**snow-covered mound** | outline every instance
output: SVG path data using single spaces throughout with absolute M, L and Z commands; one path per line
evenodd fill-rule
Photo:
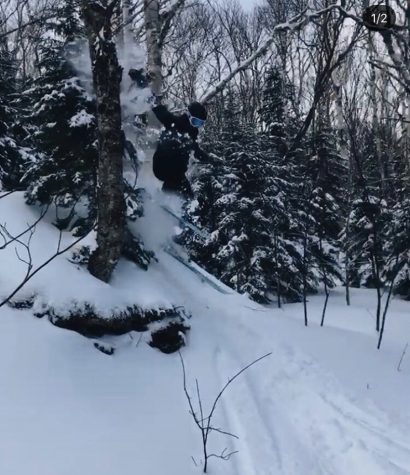
M 225 392 L 215 414 L 215 427 L 238 435 L 238 440 L 215 431 L 210 436 L 210 453 L 238 451 L 228 462 L 215 457 L 209 458 L 209 473 L 231 475 L 410 475 L 410 404 L 410 354 L 404 356 L 399 372 L 397 366 L 410 332 L 409 303 L 394 300 L 387 324 L 385 340 L 381 351 L 377 351 L 373 317 L 375 299 L 372 291 L 353 291 L 351 308 L 345 307 L 342 288 L 331 295 L 325 328 L 318 327 L 323 296 L 311 297 L 309 304 L 311 324 L 307 329 L 303 325 L 303 310 L 300 304 L 287 305 L 283 310 L 262 307 L 235 293 L 226 296 L 202 282 L 200 278 L 170 256 L 159 251 L 157 262 L 146 272 L 127 262 L 120 263 L 111 286 L 103 284 L 61 256 L 36 276 L 23 291 L 40 293 L 45 301 L 63 307 L 74 299 L 92 301 L 101 309 L 132 303 L 184 306 L 193 316 L 190 321 L 192 328 L 182 353 L 186 366 L 188 389 L 195 395 L 195 378 L 199 383 L 205 414 L 228 378 L 254 359 L 268 352 L 273 354 L 240 376 Z M 0 473 L 7 475 L 189 475 L 202 472 L 202 448 L 200 435 L 189 413 L 183 390 L 181 363 L 178 354 L 164 355 L 148 346 L 140 333 L 115 338 L 116 353 L 110 357 L 95 350 L 91 341 L 75 333 L 56 328 L 45 319 L 35 319 L 29 310 L 16 310 L 5 306 L 0 309 L 0 372 L 2 379 L 0 398 Z M 24 205 L 20 196 L 16 194 L 0 201 L 1 223 L 6 222 L 10 232 L 17 232 L 36 219 L 35 211 Z M 17 259 L 14 249 L 0 252 L 0 294 L 5 295 L 19 280 L 26 266 Z M 46 220 L 39 224 L 32 241 L 35 264 L 54 252 L 58 233 Z
M 107 310 L 137 303 L 144 308 L 159 306 L 166 307 L 173 304 L 175 292 L 174 286 L 169 287 L 172 282 L 164 273 L 162 264 L 152 266 L 149 273 L 139 269 L 136 265 L 122 260 L 110 286 L 90 276 L 87 270 L 68 261 L 73 250 L 69 250 L 66 254 L 55 259 L 30 281 L 19 294 L 21 298 L 36 293 L 42 296 L 44 302 L 58 309 L 65 307 L 74 301 L 92 303 L 103 315 Z M 0 252 L 0 301 L 12 291 L 23 279 L 27 270 L 27 252 L 23 245 L 16 241 Z M 6 240 L 10 240 L 12 236 L 17 236 L 38 220 L 39 212 L 36 208 L 27 206 L 22 197 L 22 193 L 15 193 L 0 200 L 0 224 L 5 225 L 10 235 Z M 35 227 L 35 231 L 30 241 L 30 251 L 32 259 L 33 270 L 55 254 L 59 240 L 59 231 L 51 224 L 55 219 L 55 214 L 51 211 Z M 172 232 L 171 222 L 162 223 L 157 221 L 162 217 L 156 216 L 157 223 L 151 223 L 157 231 L 153 232 L 152 242 L 156 251 L 161 253 L 161 247 L 153 235 L 163 236 Z M 63 232 L 61 249 L 76 239 L 69 232 Z M 85 245 L 94 246 L 94 236 L 90 235 L 80 242 L 75 248 Z M 18 240 L 26 244 L 31 234 L 27 232 Z M 0 240 L 0 247 L 4 243 Z M 141 221 L 145 227 L 145 222 Z

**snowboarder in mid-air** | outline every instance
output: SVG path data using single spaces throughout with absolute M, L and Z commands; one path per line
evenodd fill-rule
M 197 141 L 200 128 L 204 126 L 207 116 L 206 108 L 200 102 L 192 102 L 185 113 L 178 115 L 172 113 L 163 105 L 158 105 L 152 108 L 154 113 L 165 129 L 160 136 L 156 151 L 153 157 L 153 173 L 163 184 L 162 190 L 176 193 L 186 197 L 192 197 L 191 185 L 186 177 L 191 151 L 193 151 L 195 158 L 202 160 L 207 156 L 200 148 Z M 129 76 L 134 86 L 138 89 L 143 89 L 149 87 L 149 79 L 143 69 L 130 69 Z M 145 125 L 147 121 L 144 113 L 140 118 Z M 154 102 L 155 96 L 151 95 Z
M 192 196 L 192 190 L 186 175 L 191 151 L 193 151 L 196 158 L 200 159 L 203 155 L 197 142 L 197 138 L 199 133 L 199 129 L 204 126 L 207 116 L 207 112 L 204 106 L 198 102 L 193 102 L 188 107 L 187 111 L 180 115 L 175 115 L 168 110 L 166 106 L 160 104 L 152 109 L 155 115 L 165 128 L 160 137 L 156 151 L 153 157 L 153 171 L 156 177 L 163 182 L 163 191 L 174 192 L 186 197 Z

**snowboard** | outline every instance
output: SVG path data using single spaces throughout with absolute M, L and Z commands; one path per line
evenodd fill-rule
M 210 235 L 208 232 L 198 227 L 184 219 L 182 216 L 180 216 L 174 211 L 166 205 L 162 204 L 160 204 L 161 209 L 178 221 L 180 225 L 189 229 L 204 240 L 209 239 Z
M 186 256 L 181 253 L 175 246 L 171 244 L 167 244 L 164 248 L 165 252 L 187 268 L 205 283 L 214 289 L 221 293 L 227 295 L 235 293 L 228 288 L 228 287 L 221 283 L 214 277 L 207 272 Z

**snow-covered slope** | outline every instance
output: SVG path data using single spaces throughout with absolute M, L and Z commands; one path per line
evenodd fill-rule
M 208 408 L 227 379 L 252 360 L 268 352 L 273 354 L 251 368 L 232 384 L 224 395 L 215 416 L 215 426 L 238 435 L 238 441 L 216 432 L 211 434 L 210 451 L 218 454 L 225 448 L 239 451 L 228 461 L 210 458 L 210 473 L 232 475 L 410 475 L 410 404 L 410 354 L 405 357 L 399 373 L 396 368 L 410 333 L 410 304 L 394 299 L 382 350 L 377 352 L 373 313 L 375 300 L 372 291 L 353 291 L 351 308 L 344 306 L 343 289 L 336 290 L 331 296 L 325 329 L 318 326 L 322 302 L 322 296 L 311 297 L 309 305 L 311 325 L 304 329 L 301 304 L 288 305 L 282 310 L 262 307 L 239 295 L 224 295 L 203 284 L 200 279 L 158 248 L 158 261 L 146 272 L 127 262 L 121 262 L 111 287 L 99 282 L 61 257 L 34 278 L 23 292 L 39 292 L 47 302 L 63 306 L 74 299 L 94 301 L 101 310 L 126 303 L 182 305 L 192 313 L 191 330 L 182 353 L 186 365 L 189 388 L 194 395 L 196 377 L 199 382 L 203 403 Z M 0 309 L 0 372 L 2 379 L 0 398 L 0 473 L 7 475 L 188 475 L 201 472 L 202 449 L 200 435 L 191 418 L 183 391 L 181 366 L 178 354 L 164 355 L 148 346 L 138 333 L 116 338 L 117 352 L 111 357 L 96 350 L 90 341 L 80 335 L 54 327 L 45 319 L 35 319 L 28 310 L 13 310 L 6 306 Z M 36 219 L 34 211 L 23 204 L 20 196 L 16 194 L 0 201 L 0 217 L 13 233 Z M 11 248 L 0 252 L 0 294 L 4 295 L 17 282 L 24 269 Z M 43 221 L 33 238 L 33 254 L 38 262 L 55 251 L 57 235 L 53 227 Z M 143 226 L 154 220 L 148 215 Z

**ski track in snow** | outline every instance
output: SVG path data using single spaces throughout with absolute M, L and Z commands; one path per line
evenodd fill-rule
M 261 409 L 267 405 L 262 404 L 254 385 L 252 378 L 245 374 L 241 383 L 237 382 L 237 388 L 231 388 L 232 394 L 229 401 L 228 420 L 233 421 L 233 425 L 243 441 L 239 449 L 239 455 L 241 459 L 241 468 L 243 460 L 242 453 L 246 452 L 245 461 L 248 468 L 243 469 L 241 473 L 258 474 L 262 475 L 312 473 L 319 475 L 325 472 L 318 471 L 307 448 L 297 439 L 284 414 L 270 404 L 269 412 Z M 219 357 L 220 372 L 226 372 L 221 368 L 226 368 L 228 361 L 230 367 L 237 365 L 239 360 L 233 352 L 226 352 Z M 271 462 L 261 470 L 258 466 L 260 459 Z
M 399 475 L 410 474 L 410 441 L 399 441 L 399 436 L 393 440 L 387 436 L 388 421 L 380 422 L 385 417 L 372 411 L 364 411 L 352 403 L 331 378 L 323 379 L 324 372 L 315 362 L 300 355 L 287 345 L 273 343 L 273 355 L 257 364 L 262 367 L 264 378 L 255 378 L 256 366 L 249 369 L 233 383 L 225 400 L 227 418 L 232 426 L 232 430 L 246 441 L 240 446 L 241 474 L 282 475 L 360 475 L 364 474 L 381 475 Z M 218 352 L 217 363 L 219 374 L 229 375 L 228 368 L 243 367 L 252 360 L 245 361 L 233 344 L 224 344 L 223 349 Z M 261 347 L 261 335 L 254 332 L 249 326 L 242 324 L 236 320 L 236 325 L 254 340 L 254 348 Z M 259 460 L 272 460 L 271 466 L 263 469 L 256 468 Z M 222 339 L 232 338 L 230 328 L 229 333 L 225 332 Z M 259 386 L 264 379 L 264 387 Z M 222 329 L 218 328 L 219 336 Z
M 242 432 L 246 431 L 245 427 L 271 435 L 280 449 L 283 460 L 282 464 L 277 464 L 267 471 L 266 475 L 281 473 L 288 475 L 303 475 L 307 473 L 334 475 L 361 475 L 410 474 L 410 447 L 408 443 L 394 441 L 384 434 L 386 428 L 381 427 L 378 415 L 363 411 L 353 404 L 341 392 L 340 388 L 331 388 L 329 381 L 323 384 L 322 372 L 314 362 L 302 358 L 289 347 L 284 349 L 283 345 L 274 350 L 269 360 L 278 370 L 272 374 L 270 369 L 266 369 L 266 382 L 264 388 L 256 390 L 251 368 L 243 376 L 248 388 L 247 395 L 251 402 L 248 406 L 242 396 L 238 402 L 246 404 L 248 409 L 253 406 L 255 410 L 246 415 L 247 421 Z M 242 359 L 231 350 L 225 352 L 224 359 L 231 358 L 232 366 Z M 260 459 L 257 452 L 254 458 L 255 467 Z M 233 407 L 230 412 L 234 413 L 240 409 Z M 261 404 L 259 393 L 265 395 Z M 267 364 L 263 360 L 260 365 Z M 231 397 L 235 404 L 235 396 Z M 264 412 L 259 411 L 264 406 Z

